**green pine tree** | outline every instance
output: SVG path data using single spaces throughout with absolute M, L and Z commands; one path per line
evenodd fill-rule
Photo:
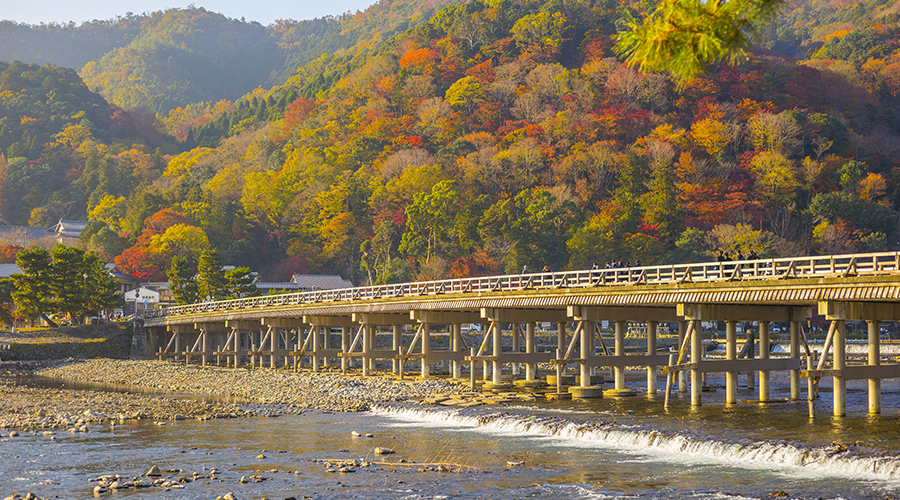
M 199 284 L 201 299 L 222 300 L 226 298 L 228 293 L 228 284 L 218 253 L 213 249 L 202 251 L 198 264 Z
M 50 318 L 49 314 L 54 311 L 55 303 L 51 290 L 53 278 L 50 253 L 46 249 L 36 248 L 19 251 L 17 255 L 16 264 L 22 272 L 11 276 L 15 286 L 12 296 L 18 315 L 31 319 L 42 317 L 50 327 L 56 327 L 57 323 Z
M 192 257 L 182 257 L 180 256 L 173 259 L 172 266 L 167 273 L 170 283 L 170 288 L 178 304 L 181 305 L 189 304 L 198 302 L 200 297 L 200 286 L 196 278 L 197 272 L 197 264 Z

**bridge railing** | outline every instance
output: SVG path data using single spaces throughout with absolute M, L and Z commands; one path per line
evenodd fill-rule
M 900 252 L 874 253 L 716 262 L 554 272 L 463 278 L 314 291 L 207 302 L 165 308 L 144 314 L 146 318 L 296 305 L 438 295 L 571 288 L 608 287 L 641 284 L 669 284 L 726 281 L 763 280 L 794 278 L 814 278 L 890 274 L 900 274 Z

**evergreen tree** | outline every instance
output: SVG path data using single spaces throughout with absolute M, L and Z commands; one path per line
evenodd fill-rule
M 46 249 L 40 248 L 21 250 L 17 255 L 16 264 L 22 272 L 11 276 L 15 285 L 15 289 L 12 294 L 18 315 L 31 319 L 42 317 L 50 327 L 56 327 L 57 323 L 48 316 L 54 310 L 54 302 L 51 292 L 51 285 L 53 281 L 50 253 Z
M 74 322 L 80 322 L 90 313 L 113 308 L 122 301 L 118 282 L 109 272 L 103 260 L 94 254 L 79 248 L 57 245 L 51 252 L 38 248 L 20 251 L 17 257 L 17 264 L 23 272 L 12 276 L 15 286 L 12 296 L 16 306 L 17 314 L 31 318 L 42 317 L 51 328 L 58 325 L 48 315 L 53 312 L 63 313 Z
M 68 319 L 73 320 L 82 315 L 88 301 L 87 281 L 88 275 L 87 270 L 84 265 L 85 261 L 85 250 L 80 248 L 58 245 L 51 250 L 51 276 L 50 293 L 54 297 L 55 309 L 61 313 L 66 315 Z
M 102 310 L 108 310 L 121 305 L 123 298 L 120 292 L 120 286 L 118 281 L 109 271 L 104 260 L 92 252 L 85 252 L 82 268 L 83 277 L 85 275 L 86 298 L 83 303 L 84 309 L 82 314 L 95 313 Z
M 248 267 L 239 267 L 232 270 L 226 271 L 225 275 L 228 285 L 228 298 L 238 298 L 259 295 L 259 291 L 254 283 L 255 279 Z
M 198 302 L 200 297 L 200 286 L 197 281 L 196 277 L 197 271 L 197 265 L 193 258 L 180 256 L 173 259 L 172 266 L 167 274 L 170 282 L 170 288 L 178 304 L 181 305 L 189 304 Z
M 206 250 L 201 253 L 198 265 L 199 281 L 199 287 L 201 298 L 215 300 L 220 300 L 225 299 L 228 293 L 228 282 L 222 267 L 223 266 L 216 250 Z

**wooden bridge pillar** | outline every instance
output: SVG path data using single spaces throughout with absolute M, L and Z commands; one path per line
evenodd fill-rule
M 790 325 L 790 358 L 800 358 L 800 331 L 801 325 L 799 321 L 791 321 Z M 795 401 L 800 400 L 800 382 L 799 369 L 792 369 L 790 372 L 790 400 Z
M 512 330 L 512 341 L 511 350 L 515 353 L 519 352 L 520 347 L 519 343 L 519 339 L 521 331 L 520 328 L 521 324 L 517 322 L 511 324 Z M 513 362 L 511 366 L 511 372 L 514 379 L 518 377 L 520 369 L 519 363 Z
M 595 338 L 595 326 L 597 322 L 604 319 L 614 323 L 614 347 L 612 352 L 607 351 L 606 346 L 602 345 L 604 353 L 595 356 L 593 343 L 589 347 L 589 354 L 583 362 L 591 367 L 610 366 L 614 376 L 614 389 L 606 393 L 617 396 L 634 396 L 636 391 L 627 388 L 625 382 L 625 369 L 629 366 L 644 366 L 655 378 L 656 366 L 667 364 L 668 356 L 656 355 L 656 335 L 658 323 L 662 321 L 673 321 L 678 319 L 675 308 L 671 307 L 597 306 L 569 306 L 567 311 L 570 317 L 579 322 L 581 331 L 589 334 L 592 340 Z M 644 354 L 625 355 L 625 338 L 628 320 L 648 323 L 648 353 Z M 651 381 L 649 374 L 647 392 L 651 394 L 655 392 L 655 380 Z M 649 329 L 653 329 L 651 336 Z
M 794 369 L 800 366 L 799 357 L 785 360 L 774 360 L 736 359 L 736 321 L 798 321 L 811 315 L 811 307 L 766 305 L 710 304 L 678 304 L 678 310 L 686 319 L 696 321 L 695 330 L 691 337 L 692 393 L 692 404 L 700 404 L 701 374 L 709 372 L 726 372 L 726 404 L 733 404 L 737 402 L 737 372 L 742 371 L 746 372 L 764 369 Z M 723 319 L 726 323 L 726 360 L 702 360 L 702 339 L 699 321 L 714 321 Z
M 759 346 L 760 359 L 769 359 L 770 355 L 769 326 L 769 321 L 759 321 L 759 338 L 760 342 Z M 759 370 L 759 401 L 764 403 L 769 401 L 769 370 Z
M 726 360 L 731 361 L 735 361 L 737 352 L 736 346 L 737 342 L 736 335 L 736 321 L 727 320 L 726 323 Z M 737 371 L 733 369 L 726 371 L 726 404 L 737 404 Z
M 614 343 L 614 356 L 625 356 L 625 339 L 626 321 L 619 320 L 614 323 Z M 621 390 L 625 389 L 625 366 L 614 366 L 614 388 L 617 390 Z M 592 332 L 592 338 L 593 336 L 593 328 L 591 328 Z
M 157 355 L 161 361 L 167 357 L 171 357 L 177 362 L 181 361 L 183 355 L 186 360 L 190 361 L 190 356 L 186 355 L 182 350 L 185 337 L 190 334 L 199 334 L 192 324 L 188 325 L 168 325 L 166 331 L 172 334 L 164 348 L 161 347 L 157 353 Z
M 583 320 L 581 323 L 580 355 L 583 360 L 588 360 L 595 355 L 595 351 L 594 340 L 595 336 L 594 327 L 594 322 L 589 320 Z M 584 361 L 580 366 L 580 387 L 587 387 L 591 386 L 591 380 L 590 364 Z
M 497 385 L 502 384 L 502 364 L 500 360 L 500 357 L 502 353 L 502 323 L 499 321 L 491 321 L 492 341 L 492 351 L 491 355 L 495 358 L 492 364 L 492 384 Z
M 422 342 L 421 355 L 411 355 L 416 339 L 410 347 L 410 352 L 404 357 L 418 357 L 422 359 L 421 372 L 423 377 L 430 376 L 429 365 L 437 361 L 444 362 L 448 361 L 453 362 L 451 370 L 455 378 L 457 373 L 461 374 L 461 362 L 468 358 L 462 344 L 461 324 L 478 322 L 482 320 L 481 312 L 471 311 L 453 311 L 413 310 L 408 315 L 407 324 L 410 319 L 419 324 L 416 337 Z M 449 340 L 447 349 L 432 350 L 431 341 L 431 325 L 447 325 Z M 472 360 L 472 370 L 477 360 Z M 475 358 L 482 358 L 481 353 Z
M 526 325 L 526 354 L 531 354 L 535 353 L 535 322 L 528 322 Z M 530 381 L 535 380 L 537 363 L 531 362 L 526 364 L 526 373 L 525 380 Z
M 691 353 L 690 362 L 696 366 L 691 369 L 691 406 L 699 406 L 703 403 L 701 394 L 702 388 L 702 373 L 699 366 L 702 356 L 703 349 L 702 346 L 702 328 L 700 320 L 693 320 L 693 332 L 691 336 Z
M 751 359 L 755 359 L 756 345 L 756 341 L 755 332 L 751 329 L 745 327 L 744 330 L 746 337 L 746 342 L 742 352 L 746 354 L 745 358 Z M 746 387 L 751 390 L 755 389 L 755 372 L 751 370 L 747 372 L 746 379 Z
M 462 327 L 461 323 L 455 322 L 450 325 L 451 332 L 450 347 L 451 352 L 463 352 L 463 343 L 461 331 Z M 450 374 L 453 379 L 462 379 L 462 360 L 454 359 L 451 362 L 451 370 Z
M 276 369 L 278 357 L 284 357 L 284 367 L 290 366 L 290 358 L 293 357 L 295 370 L 299 365 L 301 355 L 296 352 L 301 350 L 301 345 L 291 346 L 291 340 L 293 335 L 289 332 L 297 330 L 297 345 L 301 342 L 302 334 L 306 323 L 301 318 L 269 317 L 261 319 L 262 326 L 267 328 L 268 348 L 264 345 L 259 345 L 259 351 L 261 366 L 263 356 L 269 356 L 269 368 Z M 280 347 L 280 342 L 284 344 L 283 348 Z
M 214 352 L 211 348 L 211 340 L 218 337 L 219 333 L 225 329 L 224 323 L 208 322 L 196 322 L 193 326 L 199 333 L 196 341 L 189 351 L 185 351 L 185 363 L 188 364 L 195 353 L 200 356 L 200 361 L 202 366 L 206 366 Z
M 867 362 L 869 366 L 880 366 L 880 322 L 876 320 L 867 321 L 868 345 Z M 868 381 L 868 409 L 870 414 L 877 414 L 881 413 L 881 378 L 870 378 Z
M 303 355 L 309 355 L 312 359 L 312 369 L 317 372 L 321 366 L 328 366 L 328 358 L 335 358 L 343 355 L 342 351 L 335 348 L 331 348 L 327 341 L 328 337 L 331 333 L 331 328 L 336 328 L 353 326 L 355 322 L 349 315 L 304 315 L 303 322 L 310 325 L 308 339 L 304 344 L 309 346 L 309 351 L 301 350 Z
M 678 385 L 677 389 L 679 393 L 684 393 L 688 391 L 687 378 L 687 371 L 682 370 L 677 373 Z M 684 320 L 680 320 L 678 323 L 678 345 L 680 346 L 684 345 L 685 338 L 688 326 L 688 322 Z
M 843 370 L 846 364 L 846 341 L 845 334 L 846 320 L 837 320 L 837 326 L 835 331 L 833 359 L 833 367 L 836 372 Z M 833 414 L 836 416 L 842 416 L 846 415 L 846 379 L 841 375 L 835 375 L 832 377 L 833 381 Z
M 402 347 L 402 331 L 403 325 L 399 324 L 394 324 L 392 327 L 392 348 L 395 353 L 398 353 Z M 399 358 L 395 357 L 392 361 L 393 373 L 400 376 L 404 360 Z
M 342 326 L 341 329 L 341 368 L 343 373 L 345 374 L 350 364 L 352 366 L 352 358 L 345 355 L 349 353 L 348 352 L 350 339 L 349 336 L 350 327 L 346 326 Z
M 422 379 L 430 377 L 430 365 L 428 357 L 431 351 L 431 333 L 430 329 L 431 325 L 428 321 L 420 323 L 420 328 L 421 356 L 420 375 Z
M 647 356 L 655 356 L 657 353 L 657 345 L 658 323 L 657 321 L 647 321 Z M 647 367 L 647 394 L 654 395 L 657 391 L 657 365 L 652 365 Z
M 819 312 L 835 325 L 833 359 L 833 370 L 834 416 L 840 416 L 846 414 L 846 380 L 867 379 L 869 392 L 869 413 L 876 413 L 880 412 L 881 394 L 881 378 L 900 378 L 900 364 L 895 363 L 884 365 L 880 363 L 880 321 L 900 321 L 900 304 L 881 302 L 850 302 L 824 301 L 819 303 Z M 866 365 L 847 366 L 845 350 L 845 320 L 867 320 L 869 344 Z M 810 380 L 830 374 L 828 370 L 820 371 L 824 362 L 820 360 L 815 375 L 809 372 Z M 826 346 L 823 350 L 823 357 L 828 355 L 826 338 Z
M 229 354 L 232 356 L 232 367 L 237 368 L 240 364 L 242 357 L 248 354 L 251 358 L 251 364 L 255 364 L 255 355 L 253 351 L 253 332 L 257 330 L 261 327 L 261 320 L 225 320 L 225 327 L 232 330 L 231 338 L 233 346 L 229 346 L 227 341 L 223 350 L 226 354 L 226 361 Z M 247 334 L 247 343 L 246 347 L 242 346 L 245 333 Z

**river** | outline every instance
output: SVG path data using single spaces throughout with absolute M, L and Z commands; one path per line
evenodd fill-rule
M 365 413 L 332 413 L 310 410 L 302 414 L 268 418 L 168 422 L 132 421 L 116 426 L 93 426 L 88 433 L 57 432 L 54 441 L 40 433 L 27 433 L 0 443 L 0 497 L 31 492 L 43 497 L 93 498 L 94 479 L 103 474 L 139 475 L 155 465 L 164 470 L 182 470 L 172 478 L 200 476 L 177 489 L 149 488 L 108 493 L 108 497 L 210 499 L 232 491 L 235 498 L 375 498 L 430 499 L 480 498 L 503 499 L 599 498 L 696 499 L 765 498 L 784 492 L 788 498 L 881 499 L 900 496 L 900 412 L 900 392 L 895 381 L 884 381 L 882 415 L 867 416 L 865 381 L 848 383 L 848 417 L 831 417 L 830 389 L 825 379 L 815 420 L 808 417 L 807 403 L 742 404 L 725 408 L 722 378 L 709 380 L 719 391 L 704 394 L 704 406 L 691 408 L 688 395 L 675 395 L 670 410 L 663 411 L 661 394 L 655 397 L 530 403 L 461 409 L 403 404 L 377 407 Z M 395 463 L 355 468 L 355 472 L 337 473 L 340 459 Z M 786 396 L 786 379 L 775 376 L 772 387 L 774 398 Z M 391 448 L 398 453 L 382 456 L 373 455 L 374 447 Z M 420 463 L 448 463 L 445 473 Z M 753 393 L 742 388 L 741 398 L 752 399 Z M 208 477 L 212 467 L 217 470 L 215 479 Z

